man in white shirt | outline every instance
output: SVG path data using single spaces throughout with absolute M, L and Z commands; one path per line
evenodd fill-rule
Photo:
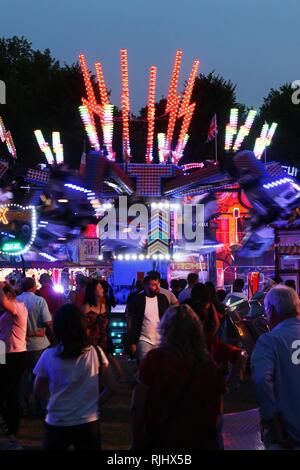
M 158 326 L 161 318 L 169 306 L 168 300 L 166 296 L 160 293 L 159 281 L 156 275 L 152 274 L 145 277 L 144 282 L 145 291 L 135 296 L 128 304 L 128 340 L 131 352 L 136 354 L 139 363 L 151 349 L 159 346 L 160 340 L 160 336 L 158 332 Z
M 47 303 L 44 298 L 36 295 L 36 285 L 33 278 L 26 277 L 22 281 L 21 289 L 23 293 L 17 297 L 17 300 L 24 303 L 28 311 L 27 332 L 26 342 L 27 344 L 27 365 L 22 388 L 23 394 L 23 405 L 29 409 L 30 396 L 32 396 L 34 380 L 33 370 L 43 351 L 50 346 L 50 342 L 47 336 L 52 336 L 52 318 Z M 41 412 L 44 407 L 41 404 L 38 411 Z
M 225 300 L 226 305 L 228 305 L 234 303 L 235 299 L 233 298 L 241 299 L 247 301 L 248 301 L 248 297 L 247 296 L 243 291 L 245 284 L 244 280 L 240 278 L 238 278 L 234 281 L 232 289 L 232 293 L 228 294 L 228 295 Z
M 159 272 L 157 271 L 151 271 L 146 274 L 148 275 L 156 277 L 159 283 L 159 292 L 167 297 L 168 301 L 170 306 L 175 306 L 179 304 L 178 300 L 174 294 L 173 292 L 172 292 L 168 289 L 161 286 L 161 277 Z

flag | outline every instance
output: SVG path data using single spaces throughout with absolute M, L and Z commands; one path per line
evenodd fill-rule
M 216 114 L 215 114 L 212 119 L 210 125 L 208 133 L 207 141 L 209 141 L 213 140 L 216 136 L 218 132 L 217 123 L 217 119 Z

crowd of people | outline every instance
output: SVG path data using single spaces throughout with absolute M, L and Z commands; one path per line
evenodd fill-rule
M 230 344 L 223 335 L 229 309 L 237 304 L 246 317 L 253 314 L 241 279 L 236 279 L 229 295 L 222 289 L 217 290 L 212 282 L 201 283 L 196 273 L 190 273 L 185 282 L 174 280 L 170 287 L 157 271 L 150 271 L 127 298 L 126 312 L 128 353 L 138 363 L 134 379 L 127 377 L 114 353 L 114 349 L 109 330 L 110 314 L 115 302 L 112 287 L 103 279 L 90 279 L 80 274 L 76 280 L 76 290 L 72 291 L 68 299 L 54 290 L 51 277 L 47 274 L 41 275 L 39 292 L 34 279 L 25 277 L 20 285 L 0 284 L 0 339 L 6 346 L 6 355 L 0 363 L 0 424 L 7 439 L 1 449 L 22 449 L 18 434 L 21 416 L 34 413 L 45 418 L 43 448 L 49 450 L 66 449 L 72 446 L 76 449 L 101 449 L 100 407 L 117 393 L 119 383 L 125 383 L 132 388 L 131 415 L 132 449 L 220 449 L 224 449 L 222 434 L 223 397 L 228 391 L 242 382 L 250 364 L 262 421 L 262 437 L 266 448 L 297 448 L 300 444 L 300 409 L 298 405 L 300 350 L 300 302 L 294 286 L 274 281 L 258 298 L 264 307 L 258 314 L 266 317 L 270 330 L 258 338 L 251 359 L 242 343 Z

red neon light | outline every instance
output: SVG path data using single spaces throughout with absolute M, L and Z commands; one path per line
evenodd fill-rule
M 154 138 L 155 120 L 155 100 L 156 78 L 156 74 L 157 70 L 155 66 L 151 66 L 150 71 L 149 85 L 148 102 L 148 110 L 147 114 L 148 126 L 147 145 L 146 156 L 146 162 L 149 163 L 153 160 L 153 142 Z
M 200 63 L 200 61 L 199 60 L 195 60 L 193 66 L 184 94 L 183 99 L 180 106 L 179 113 L 178 117 L 181 117 L 185 115 L 188 110 L 190 103 L 194 86 Z
M 182 50 L 177 50 L 175 58 L 175 62 L 173 68 L 171 78 L 168 95 L 166 107 L 166 113 L 171 111 L 172 107 L 172 103 L 176 95 L 179 77 L 181 64 L 182 56 Z
M 196 104 L 197 103 L 194 103 L 189 105 L 185 113 L 181 128 L 181 129 L 178 141 L 176 148 L 175 153 L 174 163 L 176 164 L 182 156 L 185 145 L 187 141 L 186 139 L 186 135 L 188 131 L 193 114 Z
M 173 137 L 176 121 L 179 103 L 180 101 L 180 97 L 181 96 L 177 95 L 173 99 L 170 104 L 171 105 L 171 109 L 168 124 L 166 139 L 166 147 L 165 160 L 166 160 L 168 156 L 168 152 L 172 151 L 171 150 L 172 139 Z
M 86 90 L 89 102 L 92 104 L 97 105 L 94 92 L 91 81 L 86 58 L 83 54 L 80 54 L 79 58 L 84 80 Z
M 101 63 L 95 63 L 96 75 L 97 77 L 99 90 L 101 103 L 104 107 L 105 104 L 110 104 L 109 96 L 107 92 L 107 88 L 106 87 L 103 73 Z

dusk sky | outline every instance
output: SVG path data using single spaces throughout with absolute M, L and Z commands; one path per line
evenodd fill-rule
M 205 73 L 213 70 L 237 84 L 237 99 L 249 106 L 259 107 L 270 89 L 300 78 L 299 46 L 300 42 L 300 0 L 150 0 L 37 0 L 1 0 L 0 36 L 23 35 L 32 42 L 34 48 L 43 49 L 49 47 L 54 57 L 69 64 L 76 61 L 80 52 L 86 53 L 91 70 L 95 60 L 102 62 L 107 87 L 112 90 L 112 102 L 118 106 L 120 102 L 120 79 L 119 50 L 123 47 L 128 48 L 129 62 L 130 98 L 133 112 L 146 104 L 149 65 L 158 65 L 157 99 L 167 94 L 171 68 L 177 48 L 183 49 L 183 64 L 180 83 L 180 90 L 191 69 L 193 60 L 197 58 L 201 59 L 201 71 Z

